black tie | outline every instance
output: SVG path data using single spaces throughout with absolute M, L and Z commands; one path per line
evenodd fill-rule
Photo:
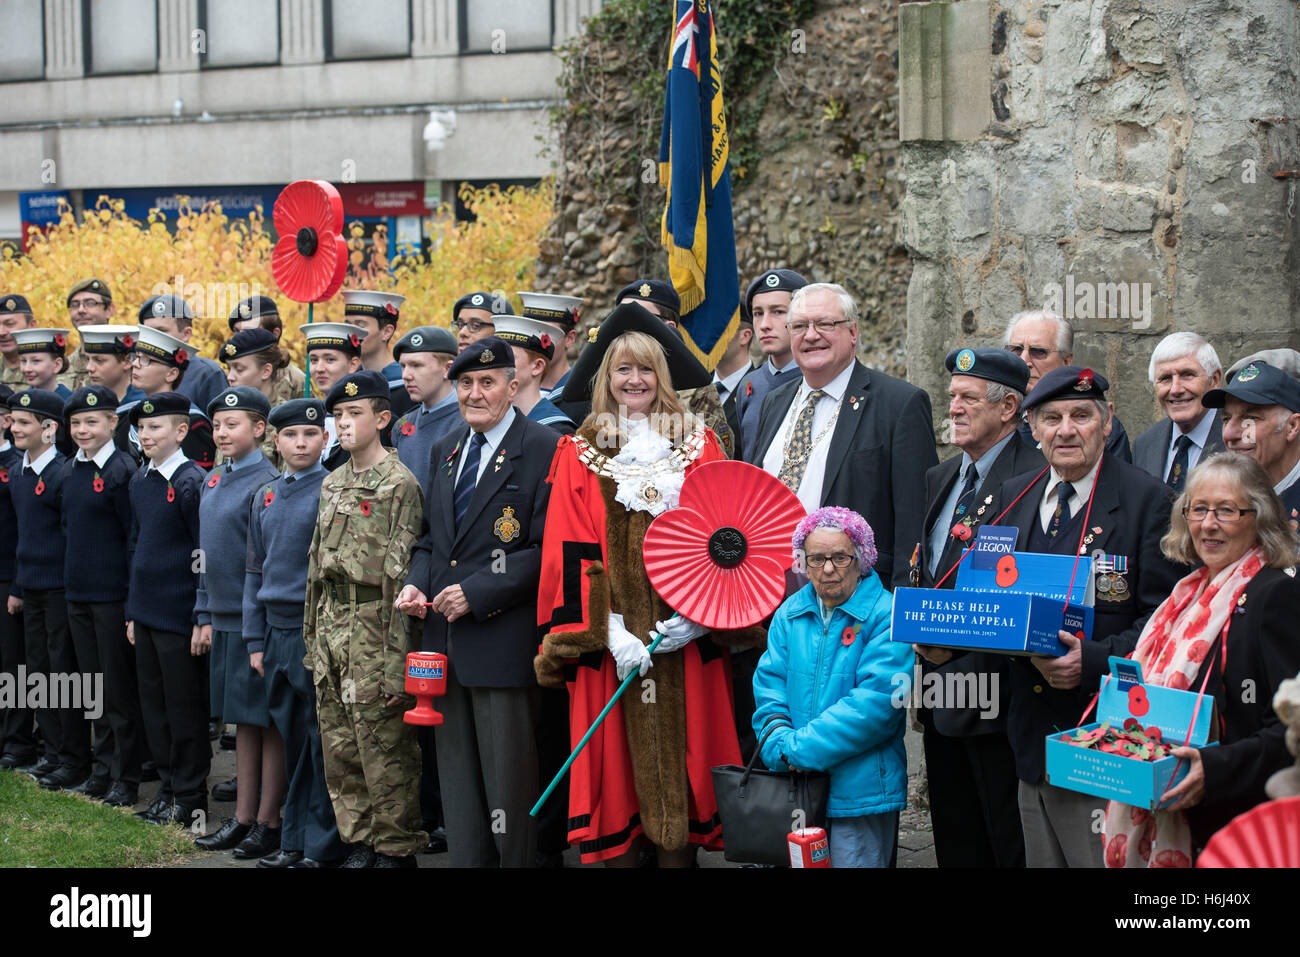
M 1175 454 L 1166 482 L 1167 486 L 1177 494 L 1181 491 L 1185 483 L 1189 460 L 1189 450 L 1191 443 L 1190 437 L 1184 434 L 1177 439 Z
M 458 529 L 464 517 L 476 487 L 481 450 L 485 442 L 484 433 L 474 432 L 467 450 L 462 471 L 454 489 L 454 508 L 455 524 Z
M 1058 501 L 1048 528 L 1049 537 L 1054 538 L 1064 523 L 1069 520 L 1070 514 L 1068 500 L 1074 493 L 1074 487 L 1069 482 L 1062 482 L 1057 488 Z
M 974 494 L 978 477 L 976 467 L 973 462 L 966 471 L 966 478 L 955 507 L 953 515 L 953 524 L 957 523 L 964 517 L 969 505 L 969 500 Z

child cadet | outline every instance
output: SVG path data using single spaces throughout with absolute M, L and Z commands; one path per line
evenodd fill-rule
M 61 493 L 63 456 L 55 446 L 57 433 L 64 425 L 64 402 L 57 393 L 47 390 L 26 390 L 8 398 L 14 446 L 24 453 L 20 467 L 9 478 L 18 529 L 15 581 L 7 604 L 10 614 L 23 610 L 25 662 L 30 674 L 74 674 L 78 669 L 68 629 L 64 581 L 65 540 L 61 522 Z M 90 763 L 88 731 L 82 712 L 70 708 L 58 709 L 46 706 L 34 708 L 36 722 L 44 742 L 44 758 L 27 772 L 48 790 L 79 785 L 88 776 Z
M 0 594 L 10 595 L 15 582 L 16 568 L 17 520 L 13 505 L 12 484 L 21 469 L 23 454 L 9 442 L 10 411 L 7 402 L 14 393 L 8 386 L 0 385 Z M 0 770 L 27 769 L 37 762 L 36 742 L 31 711 L 24 707 L 10 707 L 0 710 Z M 18 669 L 25 666 L 23 615 L 19 612 L 0 615 L 0 671 L 8 681 L 17 682 Z
M 574 422 L 550 400 L 542 397 L 541 383 L 546 374 L 555 353 L 555 342 L 551 335 L 557 330 L 547 323 L 525 317 L 503 316 L 496 321 L 496 336 L 509 344 L 514 357 L 518 386 L 513 403 L 529 420 L 548 426 L 562 434 L 571 435 L 576 429 Z
M 176 823 L 199 830 L 205 829 L 207 807 L 206 780 L 209 769 L 207 648 L 192 643 L 199 549 L 199 500 L 205 473 L 181 451 L 189 427 L 191 400 L 177 392 L 164 392 L 148 396 L 129 411 L 148 465 L 134 475 L 129 485 L 132 513 L 132 551 L 126 609 L 128 640 L 134 643 L 142 718 L 148 745 L 162 781 L 153 805 L 135 816 L 157 824 Z
M 391 433 L 391 442 L 401 461 L 416 477 L 422 490 L 427 488 L 432 446 L 445 434 L 462 423 L 454 387 L 445 374 L 458 351 L 457 339 L 449 330 L 431 326 L 420 326 L 407 333 L 394 346 L 393 353 L 402 370 L 402 379 L 414 407 L 395 420 Z
M 367 330 L 349 323 L 322 322 L 309 324 L 301 327 L 306 343 L 311 381 L 318 396 L 326 397 L 334 385 L 345 376 L 361 369 L 361 345 Z M 338 441 L 333 415 L 327 415 L 325 424 L 326 446 L 321 461 L 329 471 L 337 468 L 349 457 Z
M 381 444 L 380 436 L 389 419 L 387 380 L 379 373 L 367 370 L 347 375 L 333 386 L 324 405 L 336 418 L 341 447 L 352 457 L 323 481 L 317 525 L 311 543 L 304 625 L 305 661 L 313 672 L 328 789 L 342 840 L 354 846 L 343 867 L 416 867 L 414 855 L 428 839 L 418 827 L 419 753 L 413 728 L 403 722 L 403 712 L 414 704 L 404 690 L 407 641 L 404 617 L 393 609 L 396 596 L 403 585 L 422 513 L 422 498 L 414 476 Z
M 251 387 L 266 397 L 269 408 L 293 396 L 276 397 L 274 384 L 277 376 L 289 365 L 289 355 L 279 344 L 274 333 L 267 329 L 253 328 L 236 332 L 219 350 L 219 357 L 226 366 L 229 385 Z M 274 429 L 268 425 L 259 446 L 264 455 L 278 471 L 281 465 L 274 441 Z
M 259 328 L 272 332 L 278 344 L 283 334 L 283 325 L 275 300 L 259 295 L 254 295 L 238 302 L 227 320 L 232 334 L 248 329 Z M 302 397 L 306 394 L 306 376 L 297 366 L 291 362 L 276 370 L 270 380 L 269 398 L 273 407 L 291 399 Z
M 132 384 L 146 395 L 174 391 L 190 372 L 193 359 L 184 341 L 161 330 L 141 325 L 132 348 Z M 215 452 L 211 423 L 203 412 L 191 402 L 187 411 L 188 425 L 181 451 L 202 469 L 210 468 L 214 462 Z M 127 441 L 138 450 L 141 444 L 134 428 L 135 419 L 132 413 L 136 403 L 125 400 L 118 410 L 119 420 L 117 442 L 120 449 Z M 145 313 L 150 306 L 147 302 L 140 312 Z
M 126 403 L 143 399 L 146 393 L 132 385 L 132 368 L 131 356 L 137 333 L 136 327 L 121 325 L 87 325 L 79 328 L 87 385 L 101 385 L 111 390 L 115 396 L 115 407 Z
M 270 407 L 266 397 L 254 387 L 236 386 L 219 393 L 207 408 L 222 461 L 204 481 L 199 508 L 200 546 L 204 560 L 196 597 L 192 644 L 209 648 L 211 713 L 236 726 L 236 814 L 211 835 L 199 838 L 195 843 L 204 850 L 233 850 L 237 859 L 258 859 L 280 848 L 279 806 L 284 794 L 283 745 L 269 717 L 264 677 L 251 668 L 242 636 L 244 569 L 250 513 L 254 499 L 279 474 L 259 449 Z
M 68 624 L 80 671 L 103 675 L 103 715 L 95 722 L 91 774 L 83 784 L 71 790 L 116 807 L 135 804 L 146 749 L 141 724 L 134 655 L 126 639 L 124 605 L 127 594 L 131 521 L 129 483 L 138 468 L 131 457 L 114 446 L 118 396 L 105 385 L 92 385 L 77 389 L 63 406 L 70 434 L 79 451 L 62 466 L 62 516 L 66 539 L 64 574 Z
M 55 392 L 65 401 L 71 394 L 71 389 L 59 381 L 59 377 L 67 370 L 66 345 L 68 329 L 31 328 L 13 331 L 21 370 L 29 388 Z
M 249 526 L 243 598 L 243 635 L 251 668 L 265 678 L 270 714 L 282 739 L 288 788 L 284 806 L 279 851 L 259 860 L 258 866 L 269 868 L 334 866 L 348 853 L 341 843 L 325 781 L 324 757 L 316 715 L 316 698 L 311 675 L 304 667 L 303 614 L 307 585 L 308 554 L 316 524 L 322 482 L 329 473 L 319 461 L 324 442 L 325 406 L 319 399 L 297 398 L 278 406 L 269 414 L 286 472 L 254 495 Z
M 395 418 L 408 411 L 414 403 L 405 389 L 401 367 L 390 353 L 388 344 L 395 335 L 401 306 L 405 298 L 398 294 L 361 290 L 341 290 L 345 305 L 345 321 L 358 325 L 365 330 L 361 348 L 362 368 L 380 372 L 388 382 L 389 390 L 390 412 Z M 388 432 L 384 430 L 384 444 L 391 448 Z

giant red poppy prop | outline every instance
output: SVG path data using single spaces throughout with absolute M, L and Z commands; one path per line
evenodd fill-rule
M 1295 868 L 1300 866 L 1300 797 L 1289 797 L 1266 802 L 1234 818 L 1211 838 L 1196 862 L 1196 867 L 1270 867 Z
M 342 198 L 336 188 L 324 180 L 300 180 L 287 185 L 277 198 L 273 211 L 274 226 L 280 238 L 273 251 L 272 268 L 275 281 L 285 295 L 296 301 L 310 303 L 324 301 L 335 295 L 343 283 L 348 263 L 347 245 L 341 234 L 344 223 Z
M 648 576 L 657 593 L 678 613 L 711 629 L 732 630 L 754 625 L 777 609 L 785 594 L 785 573 L 792 563 L 792 537 L 797 525 L 807 514 L 795 494 L 766 471 L 739 461 L 716 461 L 697 468 L 683 482 L 678 507 L 660 515 L 651 524 L 645 536 L 644 561 Z

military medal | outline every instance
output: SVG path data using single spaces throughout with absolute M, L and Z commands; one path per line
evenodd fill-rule
M 514 507 L 504 505 L 502 515 L 494 521 L 493 531 L 496 537 L 503 542 L 508 543 L 518 537 L 521 531 L 521 525 L 514 517 Z
M 499 471 L 500 467 L 504 460 L 504 450 L 498 452 L 498 454 L 494 464 L 494 472 Z

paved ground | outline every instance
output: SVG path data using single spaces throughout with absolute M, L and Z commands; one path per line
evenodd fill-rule
M 909 804 L 900 817 L 899 852 L 898 867 L 903 868 L 935 868 L 936 864 L 928 808 L 918 807 L 915 793 L 921 772 L 922 752 L 920 733 L 909 730 L 905 737 L 908 756 L 909 778 Z M 214 868 L 234 868 L 255 867 L 256 861 L 236 861 L 230 852 L 197 853 L 182 866 L 189 867 Z M 235 774 L 234 751 L 214 750 L 209 786 L 228 779 Z M 215 831 L 225 818 L 235 813 L 234 803 L 217 802 L 209 799 L 208 831 Z M 700 866 L 726 868 L 738 866 L 725 861 L 721 853 L 702 852 L 699 856 Z M 448 868 L 447 855 L 419 855 L 419 866 L 426 868 Z M 141 799 L 136 808 L 148 807 L 155 795 L 158 784 L 148 784 L 141 787 Z M 576 849 L 572 849 L 564 856 L 567 867 L 587 866 L 580 863 Z

